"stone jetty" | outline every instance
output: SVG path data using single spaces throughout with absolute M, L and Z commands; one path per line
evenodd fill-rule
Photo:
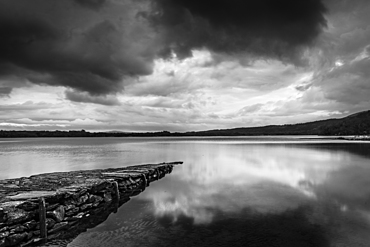
M 169 163 L 151 164 L 116 168 L 89 170 L 66 172 L 58 172 L 4 180 L 0 180 L 0 247 L 17 246 L 29 246 L 42 245 L 49 241 L 74 237 L 80 233 L 102 222 L 121 205 L 140 193 L 152 182 L 159 179 L 172 172 L 174 165 L 182 164 L 182 162 L 173 162 Z

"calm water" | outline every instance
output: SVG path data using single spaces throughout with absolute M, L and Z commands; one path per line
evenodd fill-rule
M 0 139 L 0 179 L 25 176 L 39 173 L 123 166 L 146 163 L 154 163 L 166 161 L 184 161 L 183 165 L 175 167 L 172 173 L 161 180 L 153 183 L 142 193 L 125 204 L 102 224 L 78 236 L 69 246 L 254 246 L 370 246 L 370 143 L 321 140 L 304 140 L 297 138 L 280 137 L 266 138 L 154 138 L 150 139 L 138 138 L 123 138 L 27 139 Z

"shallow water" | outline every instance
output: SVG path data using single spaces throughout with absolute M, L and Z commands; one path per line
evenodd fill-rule
M 105 222 L 77 237 L 67 246 L 369 246 L 370 238 L 370 143 L 323 140 L 310 140 L 286 137 L 257 137 L 229 138 L 107 138 L 0 139 L 0 179 L 24 176 L 45 172 L 115 167 L 146 163 L 154 163 L 168 161 L 184 161 L 183 165 L 175 167 L 172 173 L 159 181 L 152 183 L 145 191 L 122 206 L 116 214 L 111 214 Z

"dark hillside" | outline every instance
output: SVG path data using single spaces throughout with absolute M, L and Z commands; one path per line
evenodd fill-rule
M 345 117 L 346 118 L 324 120 L 312 122 L 297 124 L 275 125 L 259 127 L 239 128 L 229 129 L 213 130 L 197 132 L 193 132 L 192 134 L 197 135 L 213 136 L 218 135 L 224 136 L 228 135 L 232 136 L 241 135 L 366 135 L 370 134 L 370 111 L 366 111 L 358 113 Z

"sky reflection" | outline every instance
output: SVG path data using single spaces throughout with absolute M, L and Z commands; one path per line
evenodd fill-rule
M 163 181 L 151 189 L 151 193 L 146 193 L 145 197 L 152 200 L 155 206 L 156 215 L 172 214 L 175 221 L 181 213 L 193 217 L 195 223 L 210 223 L 213 214 L 206 208 L 216 208 L 226 212 L 240 210 L 245 207 L 250 207 L 259 212 L 278 211 L 283 211 L 289 208 L 296 207 L 315 195 L 312 189 L 312 185 L 321 184 L 326 178 L 328 173 L 345 166 L 347 164 L 339 162 L 347 155 L 332 154 L 324 151 L 305 149 L 288 146 L 267 146 L 263 145 L 255 146 L 242 145 L 212 146 L 207 145 L 201 147 L 203 155 L 192 162 L 186 162 L 181 166 L 176 168 L 168 180 Z
M 79 236 L 74 242 L 78 246 L 108 246 L 120 246 L 128 241 L 134 246 L 155 246 L 150 243 L 157 243 L 163 246 L 174 246 L 173 242 L 180 246 L 183 242 L 176 242 L 179 237 L 187 239 L 187 246 L 192 246 L 193 238 L 188 238 L 190 233 L 194 238 L 209 237 L 211 242 L 218 236 L 222 236 L 226 239 L 228 228 L 238 231 L 238 227 L 252 232 L 256 229 L 267 229 L 248 234 L 257 238 L 266 237 L 266 242 L 254 246 L 264 246 L 275 241 L 267 237 L 272 232 L 278 232 L 278 238 L 292 238 L 292 245 L 279 246 L 301 246 L 307 239 L 298 240 L 294 237 L 315 233 L 312 237 L 313 241 L 305 246 L 328 246 L 327 238 L 332 246 L 367 246 L 370 241 L 370 204 L 368 198 L 370 198 L 370 143 L 337 142 L 337 143 L 300 141 L 296 142 L 277 143 L 273 141 L 257 143 L 241 138 L 225 138 L 225 140 L 166 140 L 120 139 L 66 139 L 62 141 L 53 139 L 0 144 L 0 152 L 1 178 L 16 176 L 28 176 L 36 173 L 69 170 L 115 167 L 137 164 L 182 160 L 184 164 L 176 167 L 171 174 L 157 182 L 153 183 L 142 193 L 120 208 L 117 214 L 111 215 L 108 220 L 99 226 Z M 239 235 L 239 231 L 232 236 L 244 238 L 247 234 Z M 279 225 L 284 225 L 287 230 L 280 230 Z M 243 239 L 250 245 L 254 240 Z M 286 235 L 287 231 L 297 236 Z
M 254 214 L 271 215 L 280 215 L 291 210 L 299 210 L 303 206 L 310 206 L 310 212 L 305 214 L 311 223 L 325 226 L 327 235 L 331 235 L 333 243 L 344 243 L 350 245 L 354 243 L 367 243 L 370 239 L 365 233 L 370 227 L 370 205 L 368 201 L 370 194 L 370 167 L 368 158 L 340 150 L 321 149 L 315 146 L 269 145 L 238 145 L 216 146 L 207 146 L 196 147 L 202 151 L 202 156 L 187 157 L 188 161 L 174 170 L 173 174 L 153 187 L 140 197 L 153 202 L 153 214 L 158 218 L 166 217 L 174 224 L 184 217 L 190 218 L 195 225 L 209 225 L 220 220 L 220 214 L 229 217 L 233 214 L 239 214 L 247 209 Z M 351 229 L 357 229 L 354 235 Z

